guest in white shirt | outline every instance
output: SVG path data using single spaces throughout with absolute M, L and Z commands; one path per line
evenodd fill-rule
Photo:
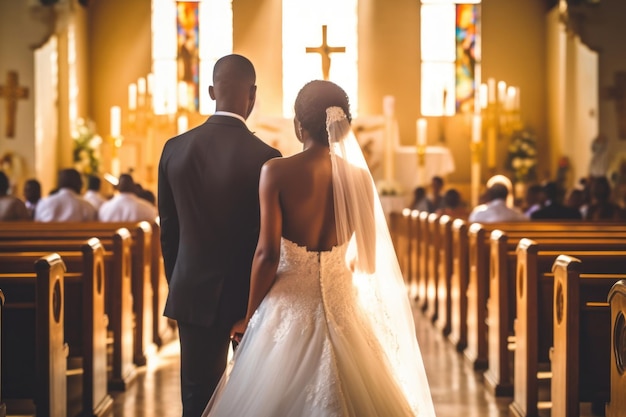
M 83 196 L 89 202 L 98 210 L 100 207 L 106 200 L 100 193 L 101 181 L 99 177 L 91 174 L 88 178 L 87 190 Z
M 499 183 L 495 183 L 488 189 L 487 194 L 489 201 L 474 208 L 470 214 L 468 220 L 472 222 L 490 223 L 495 222 L 522 221 L 530 220 L 522 213 L 513 208 L 507 207 L 506 202 L 508 191 L 507 187 L 503 184 Z
M 49 222 L 69 222 L 92 221 L 97 220 L 97 212 L 93 205 L 83 198 L 80 194 L 82 186 L 82 181 L 81 176 L 76 169 L 65 169 L 59 172 L 58 187 L 58 191 L 41 200 L 38 204 L 35 213 L 34 221 Z
M 132 177 L 127 174 L 121 174 L 117 188 L 118 192 L 112 199 L 103 203 L 99 210 L 98 214 L 101 221 L 108 222 L 117 222 L 154 221 L 158 215 L 157 208 L 145 200 L 135 195 L 136 187 Z

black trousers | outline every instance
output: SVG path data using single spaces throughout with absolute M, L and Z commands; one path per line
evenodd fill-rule
M 206 327 L 182 323 L 178 323 L 181 352 L 180 356 L 181 364 L 181 389 L 183 409 L 183 417 L 197 417 L 201 416 L 226 367 L 230 329 L 226 329 L 216 323 L 210 327 Z

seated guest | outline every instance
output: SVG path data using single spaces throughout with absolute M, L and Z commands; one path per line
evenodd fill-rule
M 626 217 L 623 209 L 618 205 L 611 201 L 611 187 L 607 177 L 596 177 L 592 179 L 590 188 L 591 196 L 591 203 L 588 208 L 585 219 L 595 221 L 621 221 L 626 220 Z
M 479 205 L 473 209 L 468 218 L 468 221 L 473 222 L 489 223 L 496 222 L 523 221 L 529 220 L 522 213 L 513 208 L 509 208 L 506 203 L 509 192 L 505 184 L 500 183 L 494 183 L 487 189 L 487 197 L 488 201 L 484 204 Z
M 82 186 L 82 181 L 81 176 L 77 170 L 73 169 L 65 169 L 60 171 L 58 179 L 58 187 L 56 192 L 41 200 L 38 204 L 35 213 L 34 221 L 49 222 L 69 222 L 92 221 L 97 220 L 97 212 L 93 205 L 86 200 L 80 195 Z
M 565 202 L 566 206 L 577 209 L 580 212 L 583 219 L 585 218 L 587 209 L 588 207 L 585 203 L 585 198 L 584 191 L 578 188 L 574 188 L 569 193 Z
M 30 179 L 25 182 L 23 190 L 23 195 L 26 208 L 29 214 L 30 219 L 34 219 L 34 213 L 37 205 L 41 199 L 41 186 L 40 182 L 36 179 Z
M 30 219 L 29 214 L 23 201 L 15 196 L 9 195 L 9 180 L 6 174 L 2 171 L 0 171 L 0 221 L 11 221 L 28 220 Z
M 88 179 L 87 189 L 83 196 L 89 202 L 98 210 L 100 207 L 106 200 L 100 193 L 101 185 L 101 180 L 98 176 L 90 175 Z
M 543 188 L 540 184 L 532 184 L 527 188 L 525 198 L 525 206 L 524 213 L 527 218 L 531 218 L 532 213 L 542 208 L 544 199 Z
M 431 194 L 429 197 L 429 211 L 434 212 L 439 209 L 443 207 L 443 197 L 442 193 L 444 186 L 444 179 L 438 176 L 433 176 L 431 182 Z
M 455 188 L 450 188 L 444 193 L 443 200 L 443 207 L 435 212 L 442 215 L 447 215 L 453 218 L 458 218 L 467 219 L 469 213 L 466 207 L 462 202 L 460 193 Z
M 543 191 L 545 199 L 544 202 L 544 206 L 540 209 L 531 214 L 531 220 L 580 220 L 582 217 L 580 211 L 577 209 L 565 206 L 559 200 L 559 190 L 556 182 L 551 181 L 543 184 Z
M 145 200 L 136 195 L 136 186 L 131 175 L 127 174 L 121 174 L 117 188 L 118 193 L 111 199 L 102 204 L 98 212 L 99 219 L 104 222 L 147 221 L 151 222 L 155 220 L 158 214 L 156 207 Z
M 426 191 L 424 187 L 419 186 L 414 189 L 414 197 L 410 207 L 413 210 L 426 211 L 431 212 L 430 203 L 426 195 Z

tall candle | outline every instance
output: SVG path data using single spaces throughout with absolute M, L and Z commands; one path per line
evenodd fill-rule
M 481 109 L 485 109 L 487 107 L 488 103 L 488 95 L 489 93 L 487 84 L 483 83 L 482 83 L 479 88 L 479 95 L 480 107 Z
M 476 114 L 474 114 L 472 120 L 472 142 L 477 143 L 481 142 L 482 123 L 482 119 L 480 115 Z
M 494 78 L 489 78 L 488 81 L 488 101 L 491 105 L 492 104 L 496 102 L 496 83 Z
M 113 138 L 117 138 L 121 136 L 121 108 L 118 106 L 112 106 L 110 110 L 110 133 Z
M 133 83 L 131 83 L 128 87 L 128 106 L 129 110 L 135 110 L 137 107 L 137 84 Z
M 147 76 L 147 92 L 149 95 L 153 95 L 154 81 L 154 75 L 153 73 L 149 73 Z
M 517 91 L 516 87 L 510 85 L 507 89 L 507 107 L 506 105 L 507 110 L 515 110 L 515 104 Z
M 423 118 L 419 118 L 416 123 L 417 129 L 417 147 L 421 147 L 426 145 L 427 121 L 427 120 Z
M 498 101 L 501 105 L 504 105 L 506 97 L 506 91 L 507 87 L 506 82 L 502 81 L 499 81 L 497 85 L 497 89 L 498 93 L 497 97 Z
M 177 130 L 178 134 L 181 134 L 188 130 L 188 119 L 186 115 L 180 115 L 177 120 Z
M 188 104 L 188 88 L 186 82 L 182 81 L 181 80 L 178 84 L 178 98 L 179 108 L 187 108 Z
M 138 94 L 142 95 L 146 94 L 146 78 L 142 77 L 140 78 L 139 78 L 137 82 Z

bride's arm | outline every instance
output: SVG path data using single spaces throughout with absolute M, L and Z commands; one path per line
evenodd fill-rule
M 263 167 L 261 172 L 259 189 L 260 209 L 260 234 L 253 260 L 251 273 L 250 292 L 246 317 L 245 321 L 246 325 L 256 310 L 274 282 L 280 255 L 280 243 L 282 232 L 282 215 L 279 198 L 279 192 L 277 184 L 276 161 L 272 160 L 267 162 Z

